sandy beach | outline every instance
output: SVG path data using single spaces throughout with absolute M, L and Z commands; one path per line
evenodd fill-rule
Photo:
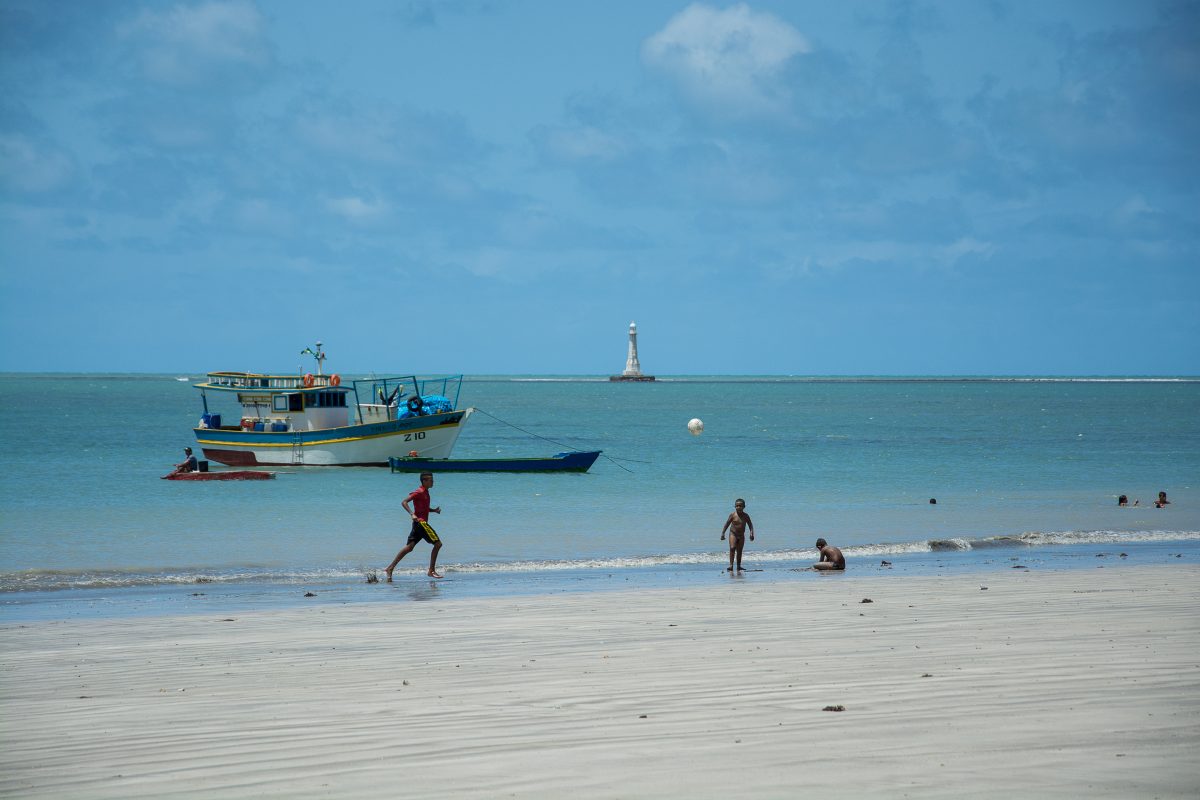
M 454 601 L 377 603 L 243 614 L 4 624 L 0 795 L 27 797 L 350 797 L 731 797 L 1196 797 L 1200 784 L 1200 567 L 1184 566 L 1054 571 L 1016 570 L 935 578 L 831 576 L 791 581 L 731 580 L 709 588 Z

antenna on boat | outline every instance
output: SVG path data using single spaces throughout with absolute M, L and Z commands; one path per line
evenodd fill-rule
M 322 346 L 322 342 L 318 341 L 315 343 L 316 351 L 309 347 L 307 347 L 299 353 L 302 355 L 311 355 L 317 360 L 317 374 L 318 376 L 322 375 L 322 368 L 323 362 L 326 358 L 325 353 L 321 350 Z

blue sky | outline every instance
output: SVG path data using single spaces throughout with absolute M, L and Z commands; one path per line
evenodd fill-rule
M 1178 2 L 639 2 L 123 2 L 53 3 L 0 0 L 0 370 L 129 372 L 294 369 L 299 350 L 320 338 L 339 371 L 606 374 L 623 369 L 627 325 L 638 321 L 643 369 L 655 374 L 1200 374 L 1200 3 Z

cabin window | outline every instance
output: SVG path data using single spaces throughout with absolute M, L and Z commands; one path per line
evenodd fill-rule
M 284 412 L 289 411 L 289 398 L 285 395 L 274 395 L 272 399 L 272 410 L 275 412 Z
M 315 395 L 315 405 L 319 407 L 329 408 L 342 407 L 346 407 L 346 393 L 342 392 L 317 392 Z
M 304 406 L 303 395 L 299 393 L 284 395 L 287 399 L 287 410 L 291 412 L 304 412 Z

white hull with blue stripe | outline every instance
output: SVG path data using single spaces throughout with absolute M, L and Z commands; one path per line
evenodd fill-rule
M 474 409 L 457 409 L 461 376 L 426 378 L 415 376 L 373 377 L 343 382 L 338 375 L 276 375 L 216 371 L 195 386 L 201 393 L 205 413 L 193 433 L 206 459 L 231 466 L 387 466 L 390 457 L 412 455 L 436 459 L 449 458 L 460 431 Z M 210 405 L 210 399 L 222 398 L 235 399 L 241 413 L 235 422 Z

